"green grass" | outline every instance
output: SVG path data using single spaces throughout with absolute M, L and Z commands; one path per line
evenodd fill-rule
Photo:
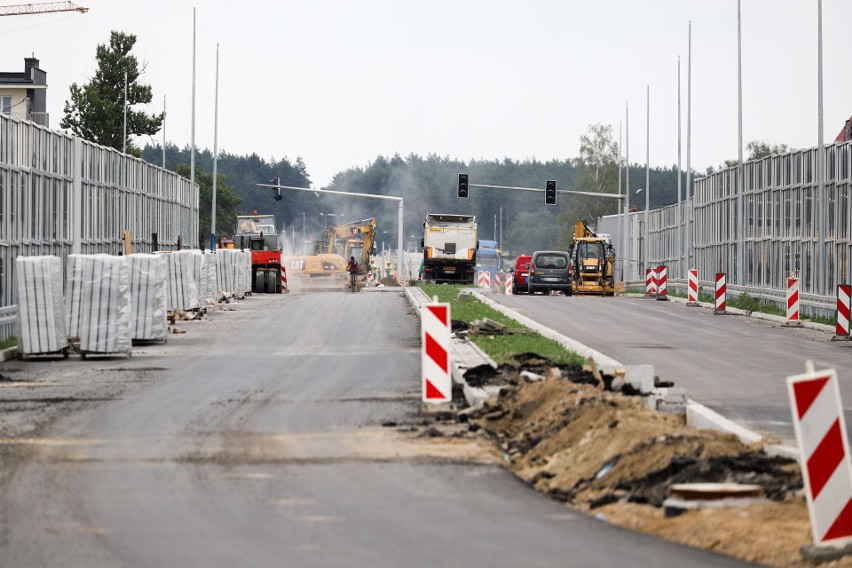
M 470 337 L 480 348 L 499 364 L 507 363 L 511 364 L 516 363 L 513 357 L 518 354 L 530 352 L 550 358 L 560 365 L 583 364 L 586 360 L 577 354 L 566 349 L 554 341 L 546 338 L 535 332 L 530 331 L 524 334 L 490 336 L 480 335 Z M 420 288 L 431 298 L 437 296 L 439 302 L 448 302 L 451 306 L 451 319 L 469 323 L 486 317 L 512 328 L 524 328 L 521 324 L 475 299 L 463 302 L 457 300 L 458 292 L 462 289 L 470 286 L 442 284 L 420 283 Z
M 17 338 L 14 336 L 12 336 L 7 339 L 1 342 L 0 343 L 0 350 L 5 349 L 16 346 L 17 344 Z

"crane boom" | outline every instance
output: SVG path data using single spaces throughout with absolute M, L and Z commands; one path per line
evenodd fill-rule
M 75 11 L 82 13 L 88 12 L 89 8 L 82 7 L 77 5 L 72 2 L 51 2 L 47 3 L 36 3 L 2 6 L 0 6 L 0 16 L 27 15 L 57 12 Z

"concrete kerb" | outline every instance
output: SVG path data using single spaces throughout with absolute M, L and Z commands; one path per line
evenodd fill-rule
M 464 380 L 464 375 L 467 370 L 484 364 L 496 368 L 497 364 L 473 342 L 452 336 L 450 349 L 451 355 L 451 375 L 454 383 L 461 386 L 467 403 L 475 409 L 481 408 L 486 400 L 499 394 L 499 387 L 472 387 Z M 404 292 L 419 318 L 422 305 L 432 301 L 419 287 L 405 287 Z
M 479 292 L 475 290 L 474 295 L 486 304 L 507 316 L 557 342 L 561 345 L 586 357 L 594 358 L 599 368 L 603 370 L 619 368 L 626 368 L 623 364 L 553 330 L 487 298 Z M 686 405 L 686 416 L 688 425 L 701 429 L 708 429 L 736 435 L 743 443 L 750 444 L 763 440 L 762 436 L 734 422 L 692 399 L 688 399 Z M 766 445 L 766 451 L 771 454 L 799 459 L 799 451 L 795 447 L 772 445 Z M 687 303 L 685 299 L 670 297 L 670 299 Z M 711 304 L 703 303 L 704 307 L 713 308 Z
M 725 311 L 731 314 L 744 316 L 782 324 L 786 323 L 786 317 L 758 312 L 748 311 L 728 306 Z M 833 326 L 805 320 L 801 320 L 801 325 L 797 326 L 829 333 L 834 334 L 835 330 Z M 668 298 L 671 301 L 684 304 L 688 303 L 687 299 L 682 298 L 669 295 Z M 714 305 L 706 302 L 697 302 L 701 308 L 714 309 Z M 644 298 L 644 295 L 635 293 L 630 293 L 623 296 L 631 297 Z
M 624 368 L 623 364 L 577 341 L 563 335 L 486 297 L 474 288 L 473 295 L 490 307 L 549 338 L 554 340 L 567 349 L 575 351 L 585 357 L 593 357 L 600 368 L 605 371 L 609 369 Z M 763 436 L 736 423 L 693 399 L 688 399 L 686 405 L 687 424 L 700 429 L 708 429 L 736 435 L 743 443 L 748 444 L 763 441 Z M 490 395 L 497 395 L 482 389 L 474 389 L 466 384 L 463 377 L 464 368 L 454 366 L 453 375 L 454 381 L 464 385 L 466 398 L 471 406 L 479 408 Z M 766 444 L 765 451 L 771 455 L 780 455 L 794 459 L 800 459 L 800 453 L 797 447 Z M 405 288 L 405 294 L 419 315 L 419 307 L 430 300 L 419 288 Z M 702 303 L 702 307 L 713 309 L 712 304 Z M 685 299 L 670 297 L 670 300 L 686 302 Z M 454 339 L 454 344 L 462 340 Z
M 12 347 L 0 350 L 0 361 L 5 362 L 16 358 L 17 352 L 17 347 Z

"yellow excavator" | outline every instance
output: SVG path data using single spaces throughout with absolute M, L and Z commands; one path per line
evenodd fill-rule
M 376 231 L 376 221 L 374 217 L 351 223 L 332 226 L 323 233 L 323 244 L 324 252 L 338 254 L 346 261 L 351 257 L 354 257 L 362 271 L 369 271 L 370 263 L 370 256 L 375 253 L 374 246 Z
M 615 292 L 615 252 L 609 237 L 595 234 L 588 226 L 584 220 L 577 220 L 575 224 L 573 240 L 569 249 L 573 270 L 573 281 L 572 288 L 574 294 L 586 294 L 612 296 Z
M 331 226 L 324 231 L 320 240 L 305 244 L 308 248 L 304 254 L 285 257 L 284 262 L 287 269 L 289 285 L 293 290 L 332 290 L 345 289 L 348 284 L 347 262 L 350 256 L 354 256 L 359 263 L 361 270 L 368 272 L 370 255 L 374 250 L 376 222 L 374 218 L 353 223 Z

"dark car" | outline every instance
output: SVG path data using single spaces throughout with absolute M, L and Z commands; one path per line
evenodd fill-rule
M 513 294 L 525 293 L 529 292 L 528 285 L 528 279 L 530 264 L 532 257 L 529 255 L 521 255 L 516 260 L 513 275 Z
M 572 275 L 570 258 L 568 253 L 563 251 L 536 251 L 532 256 L 528 281 L 528 290 L 531 295 L 537 292 L 563 291 L 566 295 L 572 295 Z

